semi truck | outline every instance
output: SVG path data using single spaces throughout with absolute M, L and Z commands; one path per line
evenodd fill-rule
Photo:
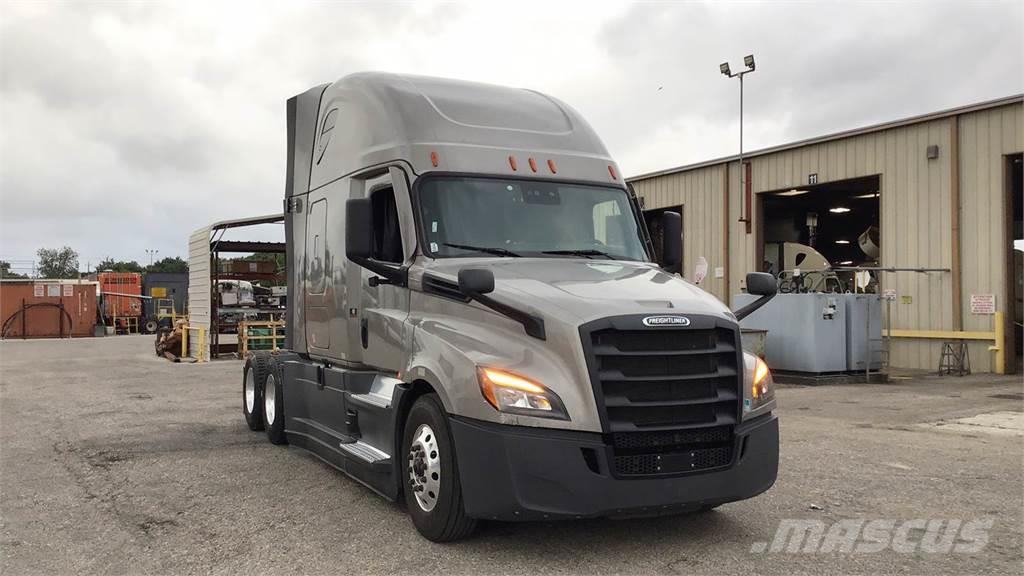
M 359 73 L 310 89 L 287 100 L 287 173 L 284 204 L 287 251 L 287 339 L 284 351 L 254 353 L 244 360 L 241 408 L 250 429 L 264 430 L 271 443 L 303 448 L 387 499 L 403 502 L 416 529 L 430 541 L 452 541 L 469 536 L 481 520 L 514 521 L 659 515 L 703 511 L 765 492 L 776 479 L 779 441 L 772 376 L 762 360 L 742 350 L 738 320 L 774 296 L 777 282 L 764 272 L 746 276 L 746 290 L 761 298 L 735 313 L 711 295 L 678 277 L 682 238 L 680 214 L 663 214 L 659 263 L 644 221 L 641 206 L 594 130 L 571 106 L 539 92 L 462 81 L 382 73 Z

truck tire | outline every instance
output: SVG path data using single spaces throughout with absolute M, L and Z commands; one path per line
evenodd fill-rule
M 273 356 L 269 357 L 267 376 L 264 381 L 262 420 L 269 440 L 272 444 L 279 445 L 287 444 L 287 440 L 284 427 L 284 412 L 282 382 L 282 371 L 279 363 Z
M 242 395 L 242 402 L 243 414 L 250 430 L 259 431 L 264 429 L 263 416 L 263 388 L 268 371 L 269 357 L 265 354 L 250 354 L 246 359 L 243 370 Z
M 473 533 L 477 525 L 477 520 L 467 517 L 465 513 L 457 462 L 446 414 L 437 396 L 432 393 L 418 398 L 410 409 L 404 428 L 401 457 L 406 461 L 406 473 L 402 479 L 403 491 L 408 511 L 417 530 L 427 539 L 436 542 L 449 542 L 465 538 Z

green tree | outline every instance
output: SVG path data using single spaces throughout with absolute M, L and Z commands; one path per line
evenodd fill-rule
M 11 272 L 11 265 L 9 262 L 0 260 L 0 278 L 6 278 L 10 279 L 21 278 L 27 278 L 27 276 L 25 275 Z
M 143 272 L 143 268 L 137 261 L 116 261 L 109 257 L 107 257 L 96 265 L 95 270 L 98 272 L 104 271 L 125 272 Z
M 60 249 L 56 249 L 40 248 L 37 253 L 39 261 L 39 276 L 43 278 L 53 279 L 66 278 L 75 278 L 79 276 L 78 267 L 78 254 L 72 248 L 65 246 Z
M 189 272 L 188 263 L 181 258 L 176 256 L 177 257 L 166 257 L 153 263 L 152 265 L 146 267 L 146 272 L 163 272 L 176 273 Z

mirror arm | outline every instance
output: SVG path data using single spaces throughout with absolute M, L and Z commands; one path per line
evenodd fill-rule
M 776 294 L 762 296 L 762 297 L 734 312 L 734 314 L 739 322 L 740 321 L 769 302 L 770 300 L 774 298 Z
M 406 288 L 408 279 L 408 272 L 406 268 L 400 266 L 396 266 L 367 258 L 349 258 L 356 264 L 380 276 L 382 278 L 372 277 L 369 280 L 369 285 L 374 286 L 382 284 L 390 284 Z
M 535 338 L 542 340 L 546 340 L 546 333 L 543 318 L 529 313 L 498 301 L 486 295 L 473 292 L 469 292 L 466 296 L 495 311 L 509 318 L 522 324 L 526 333 Z

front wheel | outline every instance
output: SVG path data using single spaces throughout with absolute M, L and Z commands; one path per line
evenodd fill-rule
M 476 529 L 477 521 L 466 516 L 463 501 L 456 457 L 446 414 L 437 396 L 430 393 L 417 399 L 410 410 L 405 424 L 402 453 L 406 460 L 406 477 L 403 483 L 406 505 L 414 525 L 425 538 L 435 542 L 449 542 L 467 537 Z

